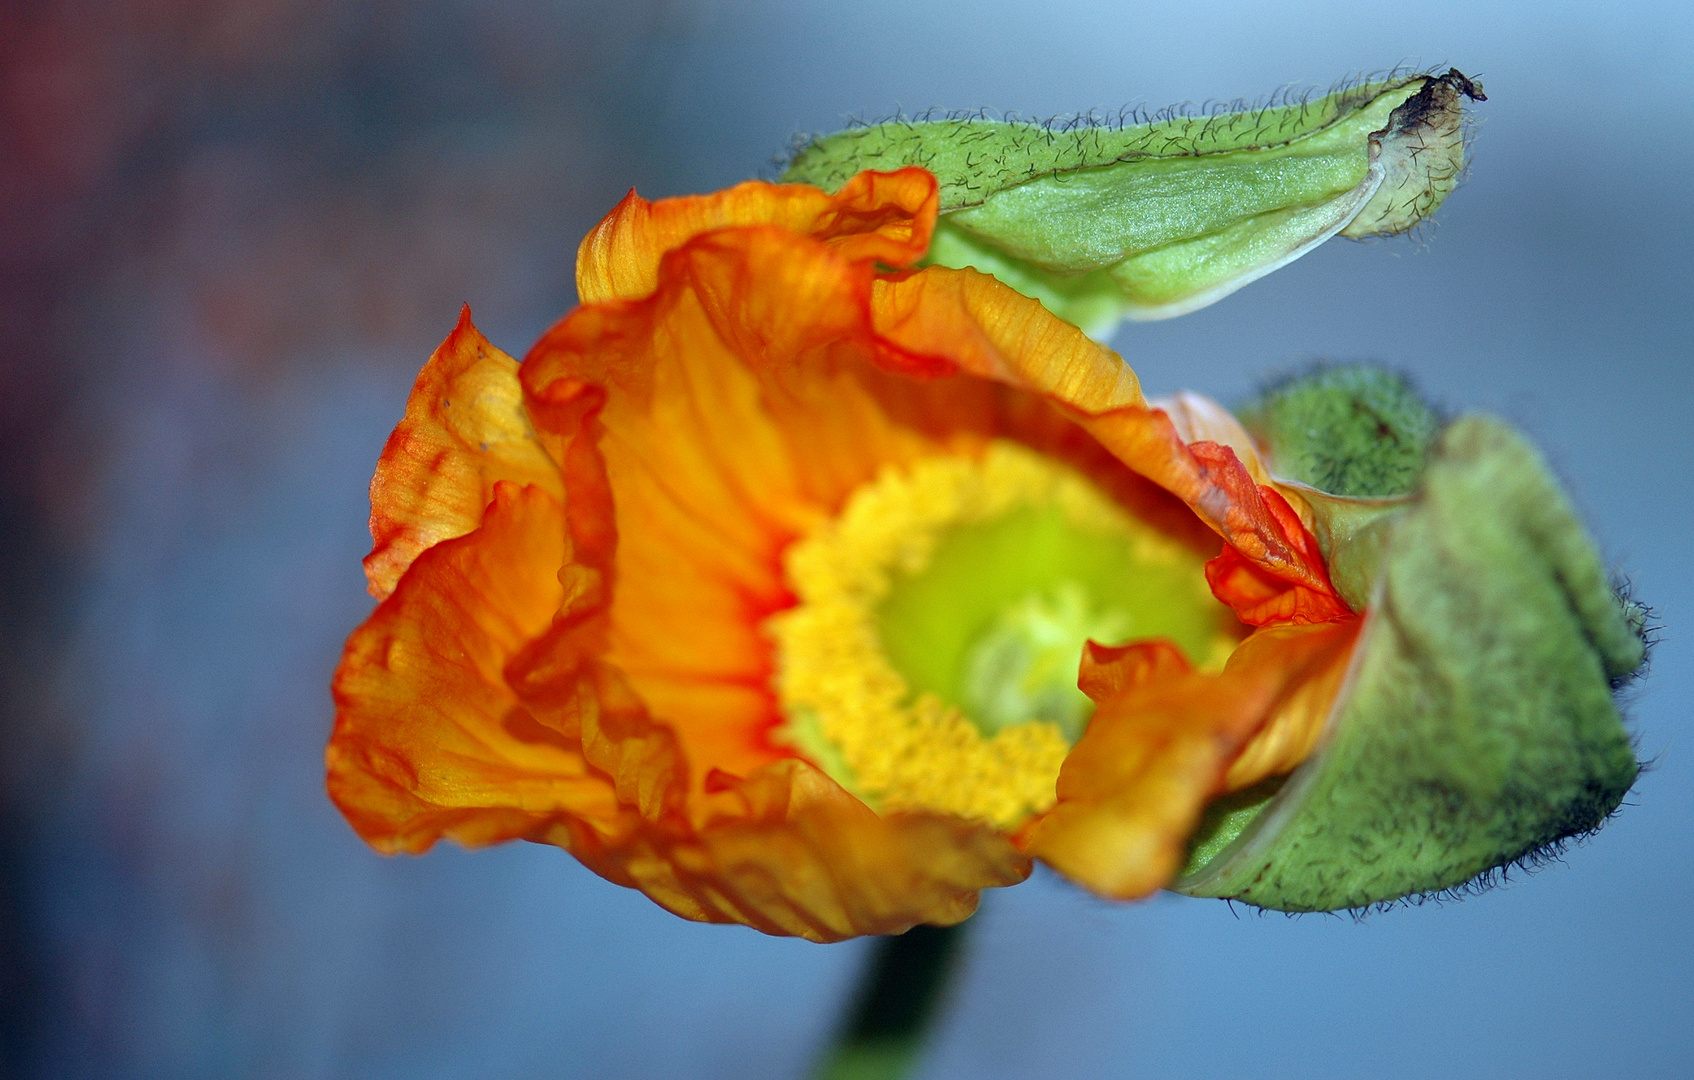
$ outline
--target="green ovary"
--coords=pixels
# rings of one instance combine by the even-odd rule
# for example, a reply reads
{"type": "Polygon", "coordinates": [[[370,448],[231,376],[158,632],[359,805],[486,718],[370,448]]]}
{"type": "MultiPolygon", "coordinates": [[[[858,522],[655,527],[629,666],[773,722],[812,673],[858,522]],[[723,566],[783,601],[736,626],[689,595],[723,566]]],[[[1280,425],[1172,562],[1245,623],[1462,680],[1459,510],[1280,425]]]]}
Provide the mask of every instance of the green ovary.
{"type": "Polygon", "coordinates": [[[1080,736],[1094,707],[1077,687],[1079,660],[1086,640],[1109,644],[1154,638],[1169,638],[1199,665],[1224,655],[1231,640],[1222,634],[1225,614],[1205,590],[1201,557],[1169,544],[1149,545],[1144,537],[1118,532],[1090,532],[1076,526],[1056,506],[1026,507],[995,520],[956,527],[937,544],[926,568],[894,580],[877,614],[877,628],[890,661],[916,692],[931,692],[962,711],[987,737],[1028,721],[1051,721],[1071,743],[1080,736]]]}
{"type": "Polygon", "coordinates": [[[1076,686],[1075,669],[1084,643],[1089,640],[1117,641],[1129,619],[1119,610],[1094,611],[1086,589],[1073,581],[1063,581],[1049,593],[1032,594],[1003,611],[992,627],[973,643],[966,654],[961,701],[968,716],[988,735],[1032,719],[1049,721],[1058,726],[1068,742],[1076,742],[1093,706],[1076,686]]]}

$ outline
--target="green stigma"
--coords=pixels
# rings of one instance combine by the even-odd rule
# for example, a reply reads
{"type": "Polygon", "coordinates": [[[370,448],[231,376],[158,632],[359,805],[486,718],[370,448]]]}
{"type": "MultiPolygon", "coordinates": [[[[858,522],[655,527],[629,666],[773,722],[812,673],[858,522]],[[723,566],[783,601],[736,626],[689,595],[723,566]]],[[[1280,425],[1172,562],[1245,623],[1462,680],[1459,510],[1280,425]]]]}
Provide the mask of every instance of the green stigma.
{"type": "Polygon", "coordinates": [[[931,692],[960,709],[987,736],[1029,721],[1050,721],[1073,743],[1080,735],[1094,707],[1077,687],[1079,659],[1086,640],[1109,644],[1154,638],[1169,638],[1201,664],[1233,643],[1223,632],[1226,613],[1205,588],[1202,557],[1168,542],[1153,544],[1130,530],[1091,531],[1072,523],[1057,506],[1025,507],[995,520],[956,527],[938,543],[926,567],[894,582],[878,612],[878,631],[891,662],[917,692],[931,692]]]}
{"type": "Polygon", "coordinates": [[[1093,704],[1077,687],[1078,659],[1087,640],[1114,642],[1122,639],[1132,619],[1120,609],[1096,610],[1086,589],[1074,581],[1062,581],[1050,592],[1030,594],[1002,611],[995,623],[968,648],[961,687],[965,713],[989,736],[1008,727],[1034,719],[1057,724],[1068,742],[1075,743],[1093,710],[1093,704]]]}

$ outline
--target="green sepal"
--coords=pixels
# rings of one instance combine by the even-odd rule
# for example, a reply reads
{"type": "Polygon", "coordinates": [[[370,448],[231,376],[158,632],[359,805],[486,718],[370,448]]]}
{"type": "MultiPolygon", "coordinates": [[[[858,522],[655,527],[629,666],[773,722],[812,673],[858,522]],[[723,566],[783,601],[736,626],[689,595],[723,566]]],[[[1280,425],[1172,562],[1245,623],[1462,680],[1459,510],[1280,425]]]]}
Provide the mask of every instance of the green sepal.
{"type": "Polygon", "coordinates": [[[1640,626],[1614,592],[1592,542],[1539,454],[1518,433],[1491,417],[1465,417],[1442,432],[1412,501],[1381,520],[1389,522],[1352,665],[1319,749],[1247,823],[1233,817],[1240,834],[1172,886],[1190,895],[1227,897],[1278,910],[1309,911],[1354,908],[1455,887],[1603,822],[1633,784],[1639,768],[1611,692],[1613,681],[1637,670],[1645,658],[1640,626]]]}
{"type": "Polygon", "coordinates": [[[1370,498],[1405,496],[1416,489],[1427,455],[1441,425],[1440,417],[1403,375],[1375,365],[1351,364],[1319,367],[1272,385],[1256,400],[1234,411],[1264,451],[1277,478],[1297,481],[1333,495],[1370,498]]]}
{"type": "Polygon", "coordinates": [[[1311,512],[1311,527],[1323,553],[1332,582],[1355,612],[1366,607],[1395,517],[1410,504],[1440,426],[1440,415],[1402,374],[1373,364],[1323,365],[1273,384],[1254,400],[1236,408],[1236,414],[1253,437],[1279,483],[1300,493],[1311,512]]]}
{"type": "Polygon", "coordinates": [[[1353,237],[1404,232],[1433,211],[1454,187],[1463,164],[1460,97],[1482,98],[1480,87],[1455,70],[1441,76],[1418,74],[1370,82],[1320,98],[1236,111],[1168,116],[1141,124],[1038,124],[970,118],[882,123],[815,139],[797,152],[781,178],[835,190],[860,170],[922,166],[939,179],[941,217],[926,261],[934,264],[977,268],[1026,293],[1096,336],[1107,334],[1124,317],[1156,320],[1198,309],[1285,264],[1339,232],[1353,237]]]}
{"type": "Polygon", "coordinates": [[[1413,502],[1410,496],[1387,498],[1351,498],[1332,495],[1318,489],[1283,482],[1303,495],[1312,513],[1312,530],[1323,554],[1332,583],[1353,611],[1362,611],[1368,606],[1396,521],[1413,502]]]}

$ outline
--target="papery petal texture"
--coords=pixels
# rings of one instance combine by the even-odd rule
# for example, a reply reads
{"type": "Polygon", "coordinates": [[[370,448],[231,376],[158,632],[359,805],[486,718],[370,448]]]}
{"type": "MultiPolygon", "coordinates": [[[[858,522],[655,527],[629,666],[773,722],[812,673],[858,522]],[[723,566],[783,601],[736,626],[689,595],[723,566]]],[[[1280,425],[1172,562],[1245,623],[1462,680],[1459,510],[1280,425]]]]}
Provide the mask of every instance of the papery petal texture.
{"type": "Polygon", "coordinates": [[[458,325],[426,363],[408,400],[406,415],[386,443],[371,485],[373,552],[364,560],[371,594],[383,600],[419,552],[440,541],[463,535],[479,525],[497,482],[504,480],[536,485],[557,497],[562,494],[557,468],[540,445],[522,403],[516,361],[490,344],[471,324],[468,307],[462,311],[458,325]]]}
{"type": "Polygon", "coordinates": [[[328,751],[329,793],[363,837],[382,851],[421,851],[444,835],[473,846],[530,835],[562,815],[615,816],[619,810],[610,783],[588,766],[579,744],[538,723],[505,680],[504,668],[525,645],[549,626],[560,603],[557,570],[564,560],[563,508],[557,499],[537,486],[520,487],[501,481],[479,528],[424,551],[392,594],[349,640],[334,685],[338,721],[328,751]]]}
{"type": "Polygon", "coordinates": [[[834,195],[795,185],[745,184],[716,195],[649,203],[632,193],[581,245],[578,284],[583,301],[515,366],[463,321],[425,368],[373,483],[372,591],[391,594],[351,640],[336,681],[337,727],[329,749],[331,793],[360,833],[382,850],[421,851],[442,836],[473,844],[520,837],[561,845],[608,879],[639,888],[677,914],[824,941],[965,919],[983,888],[1021,881],[1035,854],[1108,896],[1139,895],[1167,880],[1205,799],[1292,765],[1322,716],[1355,621],[1329,583],[1317,545],[1293,508],[1224,444],[1185,440],[1169,414],[1149,407],[1123,359],[1023,296],[972,270],[902,270],[925,252],[937,210],[935,179],[910,169],[858,177],[834,195]],[[1219,675],[1200,673],[1167,646],[1147,645],[1100,695],[1099,713],[1059,777],[1059,805],[1018,835],[939,812],[878,813],[773,734],[783,719],[772,687],[774,647],[762,624],[793,604],[782,555],[881,471],[942,454],[980,454],[992,440],[1011,438],[1068,463],[1138,515],[1222,564],[1213,589],[1259,631],[1219,675]]]}
{"type": "Polygon", "coordinates": [[[1339,686],[1357,630],[1357,619],[1312,626],[1284,626],[1253,635],[1235,652],[1220,675],[1196,672],[1177,651],[1157,642],[1116,649],[1091,648],[1084,661],[1084,684],[1100,694],[1100,708],[1059,774],[1059,805],[1025,829],[1021,847],[1099,894],[1129,900],[1162,888],[1182,864],[1186,842],[1209,798],[1253,783],[1299,763],[1288,752],[1297,732],[1317,731],[1339,686]],[[1249,755],[1242,752],[1259,732],[1271,734],[1249,755]]]}
{"type": "Polygon", "coordinates": [[[810,186],[748,182],[715,194],[667,199],[655,204],[632,192],[580,243],[577,273],[578,298],[586,304],[618,299],[640,299],[658,288],[661,256],[691,239],[722,229],[743,226],[769,226],[820,240],[845,259],[901,266],[915,262],[927,248],[938,204],[937,186],[920,169],[887,173],[863,172],[832,195],[810,186]]]}

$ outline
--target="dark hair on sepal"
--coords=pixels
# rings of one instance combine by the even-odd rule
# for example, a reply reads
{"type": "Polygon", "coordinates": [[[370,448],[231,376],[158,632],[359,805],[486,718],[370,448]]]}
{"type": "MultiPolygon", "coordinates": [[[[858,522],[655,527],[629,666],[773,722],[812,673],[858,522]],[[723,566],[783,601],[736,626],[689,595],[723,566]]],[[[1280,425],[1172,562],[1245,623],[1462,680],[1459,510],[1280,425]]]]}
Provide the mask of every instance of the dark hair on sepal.
{"type": "MultiPolygon", "coordinates": [[[[846,117],[840,130],[862,129],[891,124],[915,124],[942,121],[983,120],[1039,126],[1056,135],[1092,129],[1111,131],[1187,118],[1214,118],[1237,114],[1262,114],[1270,109],[1303,106],[1334,95],[1342,96],[1342,108],[1352,103],[1347,99],[1378,83],[1421,76],[1444,79],[1443,64],[1424,66],[1401,63],[1389,69],[1356,73],[1335,81],[1327,88],[1297,83],[1288,84],[1260,97],[1178,103],[1154,109],[1143,103],[1128,104],[1109,110],[1094,109],[1047,116],[1026,116],[1015,110],[929,108],[911,115],[898,106],[893,113],[870,119],[857,113],[846,117]]],[[[832,133],[799,132],[792,135],[785,150],[774,155],[769,164],[777,176],[786,171],[800,153],[832,133]]]]}
{"type": "MultiPolygon", "coordinates": [[[[1513,873],[1526,877],[1533,876],[1551,864],[1566,865],[1565,854],[1570,848],[1583,846],[1610,821],[1622,813],[1628,801],[1621,801],[1595,819],[1591,806],[1575,808],[1570,817],[1555,830],[1561,834],[1541,842],[1506,862],[1483,871],[1464,883],[1448,888],[1419,893],[1350,910],[1349,914],[1361,921],[1369,915],[1432,903],[1437,905],[1469,899],[1513,883],[1513,873]]],[[[1638,768],[1642,773],[1652,767],[1652,762],[1638,762],[1638,768]]]]}
{"type": "Polygon", "coordinates": [[[1637,683],[1649,673],[1653,653],[1660,641],[1664,626],[1659,620],[1658,612],[1650,605],[1638,598],[1633,580],[1625,572],[1613,570],[1611,585],[1628,623],[1642,644],[1643,650],[1642,661],[1633,671],[1611,677],[1610,684],[1615,695],[1637,683]]]}
{"type": "MultiPolygon", "coordinates": [[[[1514,874],[1524,877],[1534,876],[1550,864],[1565,865],[1565,853],[1572,848],[1584,845],[1610,821],[1632,804],[1627,795],[1609,810],[1595,815],[1599,805],[1608,799],[1596,790],[1596,799],[1575,805],[1566,818],[1549,830],[1553,835],[1495,866],[1486,869],[1460,884],[1332,911],[1282,911],[1261,906],[1240,898],[1224,898],[1238,919],[1237,903],[1261,917],[1274,913],[1291,918],[1319,915],[1350,918],[1354,923],[1361,923],[1374,916],[1404,909],[1461,902],[1514,883],[1514,874]]],[[[1657,759],[1643,760],[1637,759],[1638,775],[1655,769],[1657,759]]]]}

